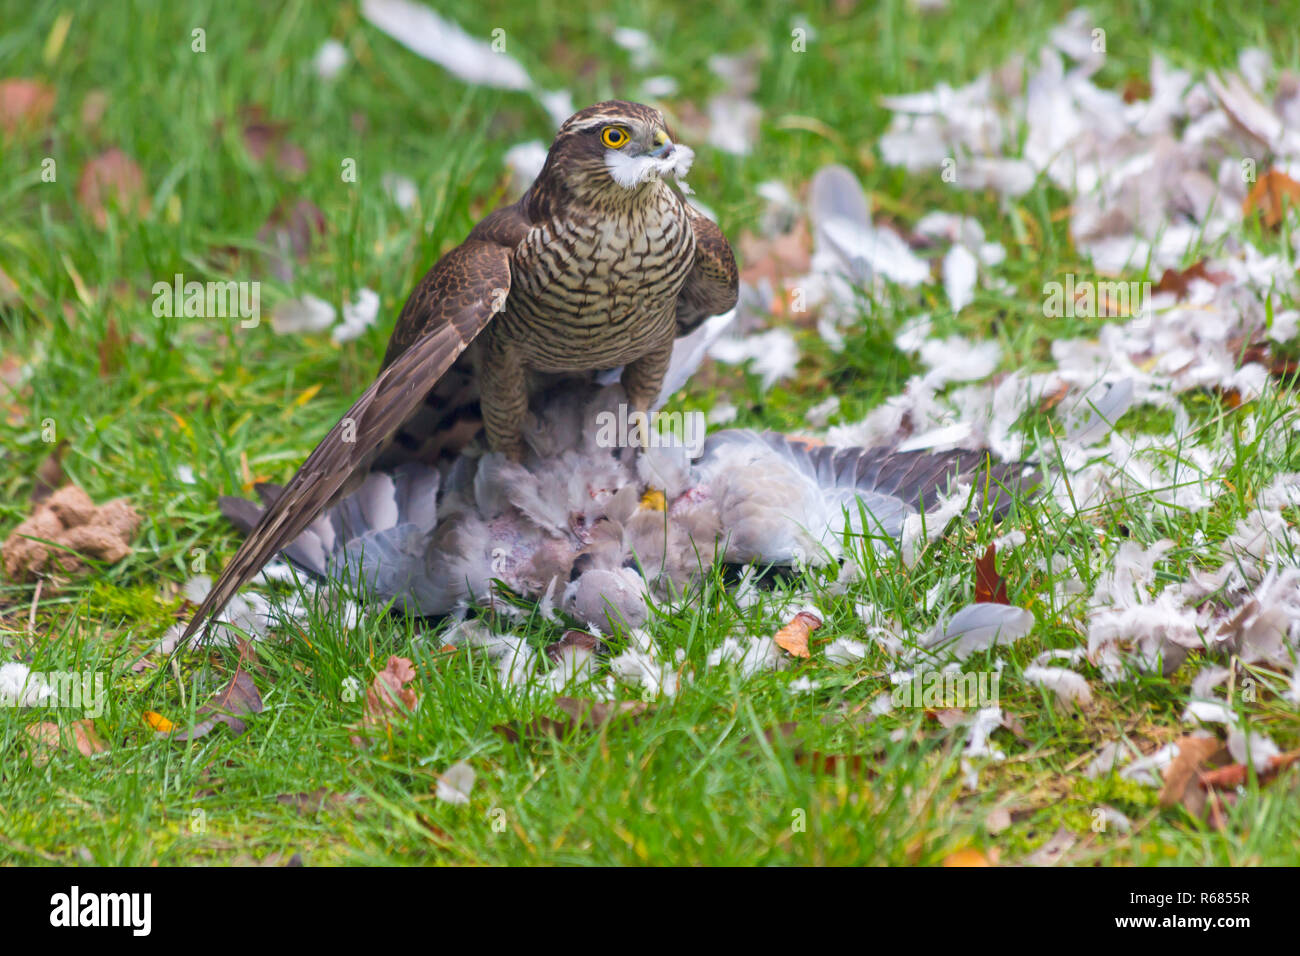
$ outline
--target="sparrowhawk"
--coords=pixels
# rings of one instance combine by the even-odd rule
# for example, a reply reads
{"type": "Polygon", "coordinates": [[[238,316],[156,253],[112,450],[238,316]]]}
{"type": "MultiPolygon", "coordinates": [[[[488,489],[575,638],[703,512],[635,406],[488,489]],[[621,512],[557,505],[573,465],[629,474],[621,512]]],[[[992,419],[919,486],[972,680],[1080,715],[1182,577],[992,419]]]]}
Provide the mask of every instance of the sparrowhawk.
{"type": "Polygon", "coordinates": [[[607,101],[575,113],[559,129],[541,173],[519,201],[491,213],[429,271],[409,297],[394,330],[378,377],[313,451],[251,531],[190,622],[181,643],[187,642],[273,555],[296,538],[325,508],[359,486],[373,466],[395,467],[408,460],[430,462],[465,445],[482,426],[489,448],[517,460],[523,452],[522,429],[531,393],[553,389],[566,378],[622,366],[622,380],[632,412],[646,412],[659,393],[675,338],[736,304],[739,278],[730,246],[716,225],[689,205],[665,178],[684,175],[694,154],[671,139],[660,111],[631,102],[607,101]]]}

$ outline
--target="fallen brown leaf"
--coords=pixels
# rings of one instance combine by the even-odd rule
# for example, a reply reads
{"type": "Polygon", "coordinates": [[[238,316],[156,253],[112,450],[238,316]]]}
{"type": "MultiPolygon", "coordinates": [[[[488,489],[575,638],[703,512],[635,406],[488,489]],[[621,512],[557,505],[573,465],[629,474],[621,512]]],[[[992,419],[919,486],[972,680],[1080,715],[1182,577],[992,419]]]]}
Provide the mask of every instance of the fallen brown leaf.
{"type": "Polygon", "coordinates": [[[304,815],[313,815],[325,808],[331,808],[364,802],[364,798],[349,794],[341,794],[330,791],[325,786],[309,792],[277,794],[276,801],[279,805],[291,807],[304,815]]]}
{"type": "Polygon", "coordinates": [[[361,733],[350,738],[355,746],[362,746],[365,742],[364,736],[380,732],[385,732],[393,722],[406,719],[418,706],[419,698],[415,689],[407,686],[417,676],[412,660],[394,655],[389,657],[384,669],[376,674],[368,690],[361,723],[357,728],[361,733]]]}
{"type": "MultiPolygon", "coordinates": [[[[787,721],[765,730],[763,736],[769,743],[789,750],[796,765],[808,769],[815,775],[834,775],[842,767],[848,776],[875,776],[877,763],[864,754],[829,754],[816,750],[807,749],[800,738],[800,724],[796,721],[787,721]]],[[[741,743],[750,751],[756,750],[753,737],[747,736],[741,743]]]]}
{"type": "Polygon", "coordinates": [[[111,378],[118,369],[124,344],[123,338],[118,329],[116,319],[110,316],[107,323],[104,337],[98,344],[98,370],[100,378],[111,378]]]}
{"type": "Polygon", "coordinates": [[[811,238],[805,223],[801,218],[790,232],[770,238],[760,237],[749,231],[742,231],[739,238],[739,249],[741,261],[745,263],[741,278],[754,286],[763,279],[769,280],[775,289],[780,289],[784,279],[806,275],[810,268],[811,238]]]}
{"type": "Polygon", "coordinates": [[[949,708],[936,711],[926,710],[925,715],[936,720],[946,729],[950,729],[966,722],[971,716],[970,712],[954,708],[949,708]]]}
{"type": "Polygon", "coordinates": [[[567,630],[560,639],[546,646],[545,653],[552,663],[559,663],[566,649],[575,648],[591,652],[597,651],[600,646],[600,639],[591,634],[577,630],[567,630]]]}
{"type": "Polygon", "coordinates": [[[368,691],[365,712],[366,716],[376,722],[385,722],[393,717],[409,715],[418,704],[418,697],[414,689],[406,686],[417,676],[413,663],[410,659],[390,655],[384,669],[375,676],[368,691]]]}
{"type": "Polygon", "coordinates": [[[973,848],[966,848],[950,854],[942,861],[941,866],[945,868],[954,867],[988,867],[993,865],[981,851],[973,848]]]}
{"type": "Polygon", "coordinates": [[[998,807],[988,813],[985,819],[985,828],[989,834],[996,835],[1008,829],[1013,823],[1010,811],[1004,807],[998,807]]]}
{"type": "Polygon", "coordinates": [[[975,602],[1010,605],[1005,580],[996,570],[996,546],[991,542],[983,555],[975,561],[975,602]]]}
{"type": "Polygon", "coordinates": [[[98,735],[92,720],[85,719],[74,722],[65,728],[48,721],[36,723],[27,727],[26,731],[33,741],[31,760],[38,766],[43,766],[54,752],[60,750],[73,750],[87,757],[107,751],[107,746],[98,735]]]}
{"type": "Polygon", "coordinates": [[[565,720],[558,720],[545,716],[534,717],[531,721],[496,725],[493,729],[511,742],[549,737],[562,738],[570,736],[578,731],[591,732],[612,724],[621,719],[636,720],[650,709],[645,703],[628,701],[614,702],[595,701],[588,699],[561,696],[554,699],[557,707],[565,714],[565,720]]]}
{"type": "Polygon", "coordinates": [[[1130,74],[1126,79],[1121,92],[1122,97],[1125,103],[1131,104],[1138,101],[1144,101],[1150,98],[1151,88],[1149,81],[1145,77],[1135,74],[1130,74]]]}
{"type": "Polygon", "coordinates": [[[317,206],[307,199],[300,199],[290,204],[282,203],[274,209],[257,236],[257,240],[270,248],[267,268],[282,281],[291,282],[294,274],[294,264],[306,259],[319,240],[326,232],[327,222],[323,213],[317,206]]]}
{"type": "Polygon", "coordinates": [[[1243,202],[1243,216],[1249,216],[1256,211],[1260,212],[1264,226],[1271,229],[1280,226],[1287,207],[1300,207],[1300,185],[1283,171],[1272,168],[1261,176],[1243,202]]]}
{"type": "Polygon", "coordinates": [[[1225,748],[1216,737],[1185,736],[1176,741],[1179,753],[1165,771],[1163,784],[1158,797],[1160,807],[1167,808],[1183,804],[1198,817],[1203,807],[1203,793],[1196,785],[1198,771],[1202,765],[1225,748]]]}
{"type": "Polygon", "coordinates": [[[1166,269],[1154,289],[1156,293],[1171,292],[1181,299],[1188,293],[1191,281],[1197,278],[1220,286],[1231,279],[1231,275],[1225,272],[1211,272],[1207,269],[1206,260],[1202,259],[1185,270],[1166,269]]]}
{"type": "Polygon", "coordinates": [[[623,701],[594,701],[589,699],[560,696],[555,698],[555,705],[572,720],[587,729],[593,729],[610,724],[621,718],[640,716],[648,710],[648,706],[643,702],[623,701]]]}
{"type": "Polygon", "coordinates": [[[148,215],[150,205],[143,172],[135,161],[120,149],[112,148],[86,163],[77,186],[77,198],[99,229],[106,229],[109,211],[112,207],[129,218],[142,218],[148,215]]]}
{"type": "Polygon", "coordinates": [[[219,724],[225,724],[234,735],[240,735],[247,729],[242,717],[251,714],[261,713],[264,706],[258,690],[244,666],[246,662],[255,652],[249,642],[240,640],[240,656],[235,672],[225,687],[215,695],[213,699],[199,708],[195,715],[206,717],[189,730],[170,735],[174,740],[191,741],[204,737],[219,724]]]}
{"type": "MultiPolygon", "coordinates": [[[[1198,775],[1198,782],[1203,789],[1211,789],[1232,790],[1247,783],[1249,775],[1248,768],[1243,764],[1238,763],[1225,766],[1212,771],[1202,772],[1198,775]]],[[[1270,757],[1267,767],[1257,770],[1257,775],[1261,782],[1271,778],[1283,769],[1300,759],[1300,749],[1270,757]]]]}
{"type": "Polygon", "coordinates": [[[80,115],[80,121],[86,132],[93,134],[97,131],[108,106],[108,96],[106,92],[99,89],[89,91],[83,100],[80,115]]]}
{"type": "Polygon", "coordinates": [[[249,153],[256,162],[263,162],[271,158],[279,171],[295,177],[305,174],[307,170],[307,160],[305,152],[297,145],[287,140],[286,133],[289,127],[288,123],[269,119],[261,106],[253,105],[241,110],[242,138],[249,153]]]}
{"type": "Polygon", "coordinates": [[[51,114],[56,100],[56,92],[53,87],[40,81],[21,78],[0,81],[0,131],[7,135],[33,132],[43,127],[51,114]]]}
{"type": "Polygon", "coordinates": [[[822,625],[822,620],[816,615],[808,611],[800,611],[790,622],[776,632],[773,639],[777,646],[793,656],[803,658],[810,658],[808,643],[810,633],[822,625]]]}

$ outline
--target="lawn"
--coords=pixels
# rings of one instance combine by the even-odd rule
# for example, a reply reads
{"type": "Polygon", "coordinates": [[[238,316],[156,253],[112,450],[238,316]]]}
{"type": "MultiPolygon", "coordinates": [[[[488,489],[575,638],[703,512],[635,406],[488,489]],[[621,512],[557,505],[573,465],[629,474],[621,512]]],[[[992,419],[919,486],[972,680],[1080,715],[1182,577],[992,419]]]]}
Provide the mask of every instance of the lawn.
{"type": "MultiPolygon", "coordinates": [[[[366,23],[356,2],[0,3],[0,79],[38,79],[55,93],[48,114],[0,138],[0,537],[24,520],[51,459],[97,503],[125,497],[143,517],[129,556],[68,580],[0,581],[0,662],[102,675],[107,691],[94,746],[36,744],[28,728],[47,721],[69,732],[82,713],[55,707],[0,707],[0,862],[125,865],[229,863],[386,864],[934,865],[949,860],[1208,865],[1300,863],[1300,770],[1245,776],[1213,818],[1157,800],[1161,788],[1113,773],[1085,774],[1099,747],[1122,736],[1147,755],[1184,736],[1191,681],[1211,656],[1195,649],[1180,669],[1105,680],[1097,661],[1075,661],[1092,701],[1076,709],[1024,675],[1043,651],[1086,646],[1090,598],[1124,546],[1172,541],[1153,574],[1160,586],[1220,565],[1213,549],[1256,510],[1261,490],[1300,467],[1296,394],[1280,374],[1257,397],[1190,389],[1172,407],[1136,406],[1117,425],[1125,436],[1168,435],[1177,419],[1190,444],[1217,449],[1214,499],[1203,507],[1156,507],[1157,494],[1131,493],[1077,513],[1052,496],[1020,496],[1005,520],[956,520],[913,561],[896,547],[850,546],[849,572],[812,568],[777,580],[760,601],[744,600],[721,568],[685,600],[657,606],[647,630],[682,677],[676,695],[645,694],[602,673],[564,694],[637,703],[636,714],[538,732],[537,718],[563,719],[553,686],[506,684],[484,654],[447,645],[450,625],[372,612],[353,626],[327,611],[258,644],[252,662],[232,648],[184,652],[171,667],[152,648],[188,611],[186,581],[219,571],[240,540],[217,510],[217,497],[287,478],[372,379],[405,293],[484,214],[515,197],[503,157],[515,144],[550,138],[555,126],[533,95],[466,83],[366,23]],[[916,637],[976,596],[975,561],[995,539],[1009,600],[1036,618],[1027,639],[972,656],[969,668],[1000,675],[996,757],[967,753],[972,727],[944,707],[877,707],[898,662],[868,635],[862,609],[916,637]],[[729,635],[775,633],[792,607],[811,602],[824,614],[808,659],[761,671],[708,661],[729,635]],[[154,285],[186,279],[260,281],[261,322],[157,314],[154,285]],[[353,338],[276,332],[269,318],[278,302],[310,294],[341,308],[366,288],[379,293],[378,321],[353,338]],[[188,744],[156,733],[146,713],[183,725],[243,665],[266,705],[240,735],[223,726],[188,744]],[[371,682],[393,655],[413,661],[419,706],[360,746],[353,741],[371,682]],[[80,186],[89,165],[115,148],[139,164],[140,189],[102,214],[80,186]],[[439,776],[463,761],[476,773],[467,803],[439,798],[439,776]],[[323,79],[312,62],[331,37],[348,52],[338,75],[323,79]],[[824,651],[840,638],[867,642],[862,659],[836,663],[824,651]]],[[[570,90],[575,105],[640,96],[647,77],[673,77],[664,108],[688,129],[726,82],[708,64],[715,54],[758,56],[759,135],[746,156],[697,143],[690,185],[743,255],[768,210],[758,185],[775,180],[797,195],[826,163],[844,164],[861,180],[877,220],[905,229],[936,208],[972,217],[1006,250],[999,286],[954,312],[941,284],[867,289],[837,351],[811,322],[775,315],[801,348],[796,373],[767,388],[751,369],[708,363],[672,407],[707,411],[734,404],[737,425],[813,434],[807,411],[838,395],[831,424],[850,425],[903,390],[919,361],[893,342],[910,317],[932,314],[935,333],[998,343],[998,374],[1054,368],[1053,341],[1100,336],[1105,319],[1045,317],[1043,283],[1096,271],[1070,239],[1069,197],[1042,178],[1017,199],[964,190],[883,162],[877,143],[892,115],[878,98],[963,83],[1041,45],[1072,5],[991,0],[922,14],[911,3],[840,0],[803,9],[772,2],[438,3],[439,12],[524,65],[539,90],[570,90]],[[653,60],[615,41],[619,26],[653,37],[653,60]]],[[[1285,3],[1092,2],[1107,39],[1107,61],[1093,81],[1114,90],[1145,80],[1153,51],[1193,72],[1233,67],[1245,47],[1265,48],[1278,68],[1300,69],[1300,37],[1285,3]]],[[[1218,655],[1231,668],[1238,722],[1288,751],[1300,746],[1300,715],[1280,669],[1218,655]]],[[[1030,458],[1051,460],[1060,418],[1046,403],[1019,422],[1030,458]]],[[[529,612],[517,620],[490,620],[540,649],[560,638],[566,626],[529,612]]],[[[1292,257],[1289,231],[1244,227],[1260,251],[1292,257]]],[[[1296,308],[1284,292],[1269,309],[1296,308]]]]}

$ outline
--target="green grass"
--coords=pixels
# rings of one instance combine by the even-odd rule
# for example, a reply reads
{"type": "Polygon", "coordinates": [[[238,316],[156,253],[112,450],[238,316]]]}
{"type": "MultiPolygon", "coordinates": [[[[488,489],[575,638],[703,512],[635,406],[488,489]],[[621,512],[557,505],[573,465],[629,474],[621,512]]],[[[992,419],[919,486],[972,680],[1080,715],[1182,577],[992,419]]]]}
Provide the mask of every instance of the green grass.
{"type": "MultiPolygon", "coordinates": [[[[813,642],[864,635],[853,602],[869,601],[917,635],[973,596],[972,560],[996,536],[1018,527],[1029,542],[999,559],[1014,602],[1033,611],[1038,626],[1023,644],[972,658],[972,670],[1006,658],[1001,701],[1026,733],[994,735],[1007,760],[981,765],[979,791],[965,790],[960,758],[966,735],[916,710],[865,720],[869,703],[888,686],[889,657],[876,649],[857,667],[813,661],[748,679],[704,659],[736,627],[770,634],[782,621],[739,609],[718,580],[654,620],[654,638],[696,674],[675,700],[654,701],[644,717],[561,739],[508,742],[493,726],[558,713],[548,694],[506,692],[482,655],[441,652],[442,635],[379,616],[346,634],[335,620],[312,621],[306,639],[260,645],[256,679],[267,707],[238,738],[221,729],[190,745],[156,739],[140,718],[149,709],[183,722],[235,668],[234,651],[191,656],[178,673],[135,675],[130,668],[181,612],[180,586],[201,563],[212,573],[233,553],[238,537],[216,513],[216,495],[247,492],[250,479],[284,480],[371,379],[392,321],[416,278],[505,194],[504,149],[550,132],[547,118],[528,97],[467,87],[361,22],[356,4],[164,3],[61,5],[0,0],[0,77],[38,76],[59,93],[49,132],[0,144],[0,265],[20,291],[0,304],[0,352],[31,372],[0,404],[0,532],[24,519],[34,474],[50,452],[41,423],[53,420],[67,476],[98,501],[126,495],[146,517],[132,556],[39,599],[29,632],[32,586],[0,583],[0,661],[105,673],[112,692],[97,728],[109,748],[93,758],[59,752],[41,767],[26,757],[29,723],[74,718],[53,710],[0,709],[0,863],[190,864],[301,856],[308,863],[932,864],[964,846],[1020,860],[1064,826],[1080,836],[1073,862],[1211,864],[1300,863],[1300,774],[1245,788],[1221,832],[1157,803],[1154,789],[1080,774],[1094,747],[1124,732],[1150,749],[1175,737],[1197,655],[1176,674],[1105,685],[1084,666],[1099,701],[1086,717],[1057,709],[1019,674],[1040,650],[1083,642],[1081,602],[1058,605],[1040,561],[1065,553],[1088,587],[1121,540],[1176,540],[1160,571],[1175,580],[1201,561],[1193,534],[1221,541],[1275,472],[1300,469],[1300,438],[1276,420],[1295,411],[1286,391],[1233,410],[1211,397],[1186,402],[1203,442],[1236,445],[1227,494],[1202,514],[1164,514],[1137,498],[1081,520],[1023,501],[1004,524],[955,525],[913,567],[859,545],[860,580],[839,597],[818,576],[789,585],[812,587],[828,620],[813,642]],[[310,292],[337,304],[365,285],[381,293],[381,324],[347,346],[224,321],[155,318],[150,287],[180,271],[189,279],[262,279],[264,316],[278,298],[310,292]],[[392,653],[416,661],[421,708],[389,738],[359,750],[349,739],[363,704],[343,692],[348,676],[367,684],[392,653]],[[75,183],[85,162],[114,145],[141,163],[153,212],[143,222],[115,214],[101,232],[78,206],[75,183]],[[257,233],[276,206],[305,197],[322,209],[328,228],[289,286],[268,278],[257,233]],[[307,172],[289,176],[251,158],[239,140],[235,115],[256,104],[307,154],[307,172]],[[468,807],[435,800],[436,775],[463,759],[479,774],[468,807]],[[308,61],[330,35],[347,44],[353,60],[332,84],[316,79],[308,61]],[[379,183],[392,170],[418,183],[418,206],[398,211],[379,183]],[[1133,833],[1091,832],[1092,811],[1106,803],[1130,816],[1133,833]],[[352,798],[303,813],[276,797],[322,789],[352,798]],[[82,104],[100,90],[109,104],[97,129],[82,124],[82,104]],[[47,39],[62,12],[73,14],[65,43],[47,59],[47,39]],[[1012,826],[991,834],[985,820],[996,806],[1014,810],[1012,826]],[[207,53],[190,52],[193,28],[205,28],[207,53]],[[57,181],[41,182],[43,158],[57,160],[57,181]],[[861,757],[831,768],[810,754],[861,757]],[[1273,424],[1246,442],[1245,419],[1273,424]],[[339,177],[344,159],[356,160],[357,183],[339,177]],[[818,689],[792,694],[790,683],[806,675],[818,689]]],[[[1090,272],[1068,242],[1063,196],[1043,185],[1010,204],[883,166],[872,146],[888,119],[876,96],[965,82],[1019,50],[1033,51],[1069,5],[995,0],[921,18],[904,2],[817,5],[804,13],[817,32],[803,55],[791,52],[789,8],[774,1],[517,5],[494,0],[463,9],[437,4],[478,37],[503,27],[509,50],[545,89],[570,88],[577,104],[633,93],[643,76],[667,72],[681,83],[676,103],[700,103],[720,86],[705,64],[714,52],[766,51],[757,96],[766,116],[759,147],[743,160],[702,148],[690,182],[734,239],[763,212],[754,186],[771,178],[798,188],[825,162],[844,162],[860,176],[879,213],[909,224],[934,207],[974,215],[1010,255],[1000,271],[1020,297],[983,294],[959,318],[949,315],[939,287],[881,298],[837,354],[803,331],[800,375],[764,395],[745,373],[715,369],[683,407],[734,401],[742,424],[800,430],[805,410],[835,392],[849,422],[899,390],[913,368],[889,343],[896,324],[917,311],[934,311],[937,331],[999,340],[1005,369],[1047,367],[1051,340],[1095,332],[1095,321],[1041,319],[1041,282],[1067,271],[1090,272]],[[655,36],[663,61],[642,72],[607,37],[610,25],[640,26],[655,36]]],[[[1299,42],[1286,4],[1092,2],[1109,38],[1103,85],[1145,75],[1153,48],[1190,67],[1222,67],[1247,45],[1267,46],[1278,64],[1296,68],[1299,42]]],[[[1259,702],[1242,709],[1283,747],[1297,746],[1300,722],[1261,673],[1259,702]]],[[[1127,432],[1167,429],[1161,413],[1139,408],[1122,422],[1127,432]]],[[[554,625],[531,620],[518,629],[540,646],[555,634],[554,625]]],[[[1046,436],[1053,417],[1035,415],[1024,426],[1046,436]]]]}

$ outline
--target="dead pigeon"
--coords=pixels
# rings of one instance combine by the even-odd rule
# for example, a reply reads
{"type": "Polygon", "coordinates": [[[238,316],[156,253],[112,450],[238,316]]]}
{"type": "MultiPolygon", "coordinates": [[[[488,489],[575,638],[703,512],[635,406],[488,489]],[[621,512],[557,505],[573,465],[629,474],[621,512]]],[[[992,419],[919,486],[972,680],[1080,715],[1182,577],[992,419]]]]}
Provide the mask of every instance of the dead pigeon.
{"type": "MultiPolygon", "coordinates": [[[[362,487],[327,511],[282,552],[293,565],[318,580],[337,580],[362,591],[366,600],[423,616],[454,614],[494,598],[500,585],[525,598],[551,601],[581,621],[601,629],[639,626],[646,620],[648,598],[681,594],[716,562],[787,567],[840,561],[845,535],[899,538],[906,519],[936,505],[951,486],[988,481],[989,497],[978,505],[1000,514],[1011,505],[1007,489],[1029,479],[1025,465],[993,464],[985,453],[970,451],[939,453],[834,448],[773,433],[726,429],[709,436],[696,460],[684,443],[666,440],[641,454],[602,443],[599,423],[627,402],[620,385],[558,393],[535,412],[524,461],[469,451],[440,468],[413,462],[371,475],[362,487]]],[[[240,498],[222,498],[221,511],[243,531],[256,525],[262,507],[240,498]]],[[[277,488],[262,486],[263,507],[274,500],[277,488]]]]}

